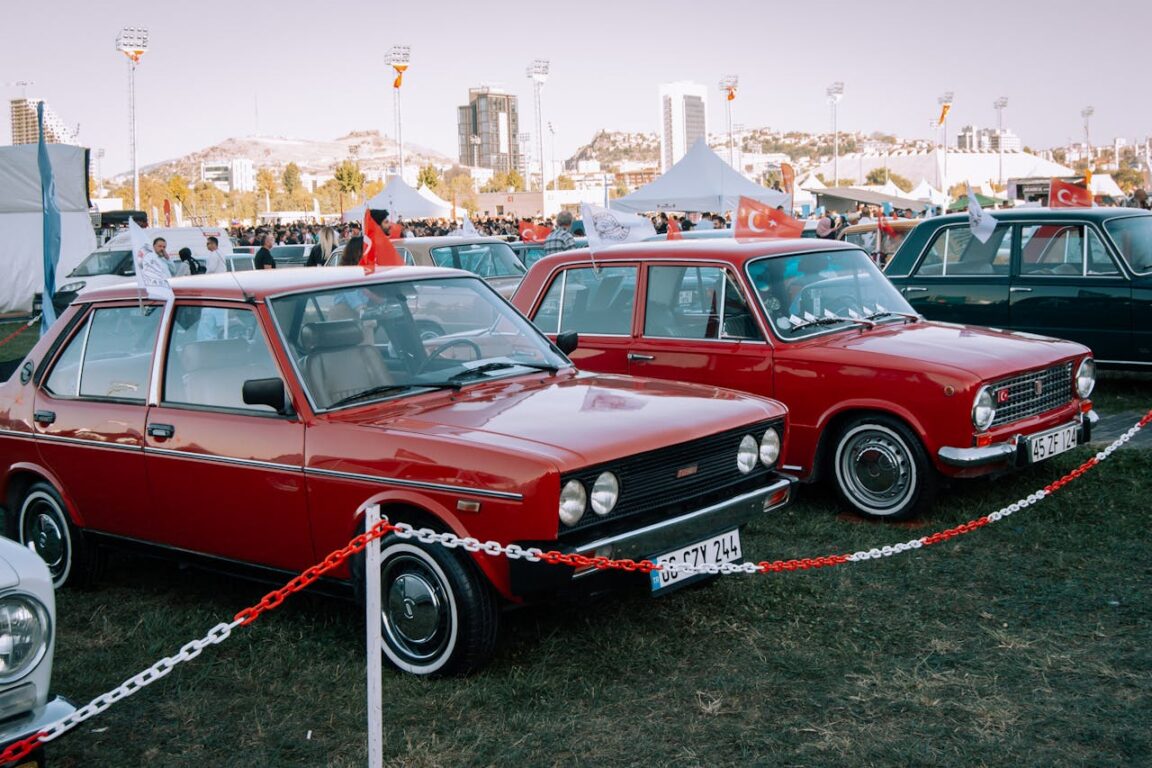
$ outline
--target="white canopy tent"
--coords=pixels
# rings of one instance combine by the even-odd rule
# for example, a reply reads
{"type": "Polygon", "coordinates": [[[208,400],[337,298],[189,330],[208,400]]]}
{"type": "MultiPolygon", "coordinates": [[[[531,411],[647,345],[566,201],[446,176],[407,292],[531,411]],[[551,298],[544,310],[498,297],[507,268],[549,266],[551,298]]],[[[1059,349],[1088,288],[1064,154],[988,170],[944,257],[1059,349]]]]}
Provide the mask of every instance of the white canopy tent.
{"type": "Polygon", "coordinates": [[[907,196],[917,200],[926,201],[942,209],[950,202],[949,197],[946,193],[936,189],[925,179],[922,179],[920,183],[911,192],[907,193],[907,196]]]}
{"type": "MultiPolygon", "coordinates": [[[[0,240],[4,245],[0,260],[0,311],[26,311],[32,308],[34,294],[43,290],[43,214],[36,144],[0,147],[0,240]]],[[[56,274],[56,285],[61,285],[63,277],[96,248],[96,239],[89,210],[88,185],[88,152],[86,148],[52,143],[47,148],[53,171],[61,222],[61,246],[56,274]]]]}
{"type": "Polygon", "coordinates": [[[358,206],[345,212],[343,216],[345,221],[362,220],[366,207],[373,210],[387,210],[392,219],[448,218],[451,214],[451,205],[440,199],[430,192],[426,194],[411,187],[398,176],[391,176],[382,190],[367,201],[366,205],[358,206]]]}
{"type": "Polygon", "coordinates": [[[723,212],[737,209],[740,196],[749,197],[772,206],[785,205],[788,197],[785,193],[763,187],[745,178],[722,159],[700,138],[682,159],[661,176],[627,196],[609,202],[612,209],[631,212],[668,211],[697,212],[723,212]]]}

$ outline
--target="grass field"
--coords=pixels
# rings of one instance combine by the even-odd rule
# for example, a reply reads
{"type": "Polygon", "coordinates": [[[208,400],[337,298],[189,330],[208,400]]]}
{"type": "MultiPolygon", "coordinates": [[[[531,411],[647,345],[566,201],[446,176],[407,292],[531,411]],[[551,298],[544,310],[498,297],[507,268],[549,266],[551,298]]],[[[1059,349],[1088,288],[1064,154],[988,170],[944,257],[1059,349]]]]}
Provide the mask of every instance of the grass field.
{"type": "MultiPolygon", "coordinates": [[[[1152,451],[1127,448],[1040,504],[956,540],[883,560],[806,572],[730,577],[660,598],[623,594],[599,602],[547,606],[505,614],[498,655],[488,668],[467,680],[424,681],[385,671],[385,752],[388,766],[786,765],[791,766],[1135,766],[1152,764],[1152,569],[1147,535],[1152,451]]],[[[351,604],[303,594],[48,746],[55,766],[364,766],[366,753],[363,619],[351,604]]],[[[99,589],[60,592],[55,688],[80,704],[106,691],[259,600],[269,587],[156,561],[115,556],[99,589]]],[[[745,532],[746,559],[761,560],[843,553],[905,541],[993,512],[1058,478],[1093,454],[1086,447],[1011,477],[953,485],[928,519],[902,525],[869,523],[838,511],[830,494],[806,487],[797,503],[745,532]]],[[[1147,377],[1103,375],[1097,399],[1101,411],[1152,409],[1152,387],[1147,377]]]]}

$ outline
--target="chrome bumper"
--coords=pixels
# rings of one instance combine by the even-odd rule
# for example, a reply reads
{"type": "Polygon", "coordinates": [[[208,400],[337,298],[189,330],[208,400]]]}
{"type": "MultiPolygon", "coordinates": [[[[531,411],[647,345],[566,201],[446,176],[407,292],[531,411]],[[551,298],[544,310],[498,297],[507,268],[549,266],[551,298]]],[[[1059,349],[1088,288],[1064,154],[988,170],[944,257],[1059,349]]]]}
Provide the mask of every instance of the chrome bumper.
{"type": "Polygon", "coordinates": [[[70,701],[62,697],[57,696],[48,701],[42,709],[27,716],[15,719],[5,724],[4,728],[0,732],[0,750],[10,745],[39,732],[74,713],[77,709],[70,701]]]}
{"type": "MultiPolygon", "coordinates": [[[[948,446],[940,448],[937,455],[944,464],[957,467],[972,467],[1005,462],[1015,462],[1020,445],[1026,436],[1018,434],[1006,441],[987,446],[961,448],[948,446]]],[[[1099,416],[1094,410],[1090,410],[1079,419],[1078,444],[1089,442],[1092,428],[1099,420],[1099,416]]]]}

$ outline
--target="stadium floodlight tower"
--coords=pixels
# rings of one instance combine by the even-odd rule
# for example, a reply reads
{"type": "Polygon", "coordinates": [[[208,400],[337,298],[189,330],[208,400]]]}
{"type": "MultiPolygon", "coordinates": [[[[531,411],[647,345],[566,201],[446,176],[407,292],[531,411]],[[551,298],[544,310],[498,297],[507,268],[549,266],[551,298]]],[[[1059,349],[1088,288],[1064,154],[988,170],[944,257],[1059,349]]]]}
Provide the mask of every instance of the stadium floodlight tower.
{"type": "Polygon", "coordinates": [[[527,77],[533,81],[536,125],[537,155],[540,161],[541,175],[541,192],[546,189],[546,178],[543,145],[543,126],[541,106],[541,93],[543,85],[548,80],[550,64],[548,60],[540,59],[535,59],[526,71],[527,77]]]}
{"type": "Polygon", "coordinates": [[[834,187],[838,186],[838,128],[837,117],[838,103],[842,99],[844,92],[844,83],[841,81],[836,81],[829,86],[826,90],[826,95],[831,106],[834,138],[834,152],[833,163],[834,187]]]}
{"type": "Polygon", "coordinates": [[[410,62],[410,45],[393,45],[386,55],[385,62],[393,69],[395,76],[393,83],[395,130],[398,153],[399,176],[403,179],[405,166],[402,134],[401,101],[400,91],[404,72],[408,69],[410,62]]]}
{"type": "Polygon", "coordinates": [[[1081,116],[1084,122],[1085,149],[1086,159],[1090,167],[1092,160],[1092,146],[1090,140],[1090,120],[1095,111],[1093,106],[1087,106],[1081,110],[1081,116]]]}
{"type": "Polygon", "coordinates": [[[725,98],[729,165],[735,168],[735,154],[733,136],[732,114],[731,109],[732,102],[735,98],[738,85],[738,76],[734,74],[730,74],[724,76],[719,83],[719,89],[725,92],[725,98]]]}
{"type": "Polygon", "coordinates": [[[139,179],[137,156],[136,116],[135,99],[135,73],[136,67],[143,55],[147,51],[149,42],[149,31],[142,27],[123,27],[116,37],[116,49],[125,55],[129,61],[129,100],[130,134],[130,152],[132,165],[133,179],[134,209],[140,210],[139,179]]]}
{"type": "Polygon", "coordinates": [[[1003,96],[996,99],[993,105],[997,112],[998,118],[998,127],[997,131],[998,141],[999,167],[999,183],[1002,188],[1005,182],[1003,171],[1003,147],[1004,143],[1003,126],[1003,111],[1008,105],[1008,98],[1003,96]]]}

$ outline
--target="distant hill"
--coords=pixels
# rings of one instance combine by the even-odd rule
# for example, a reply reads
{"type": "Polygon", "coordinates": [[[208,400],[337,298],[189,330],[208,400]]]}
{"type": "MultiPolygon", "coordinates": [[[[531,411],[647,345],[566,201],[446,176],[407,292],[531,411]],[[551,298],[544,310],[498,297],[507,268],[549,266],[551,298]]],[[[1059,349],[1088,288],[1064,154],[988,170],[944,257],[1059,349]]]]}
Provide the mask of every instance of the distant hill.
{"type": "Polygon", "coordinates": [[[594,160],[599,161],[603,167],[624,161],[655,164],[659,162],[659,136],[655,133],[631,133],[600,130],[591,141],[578,149],[569,159],[568,163],[574,166],[575,162],[594,160]]]}
{"type": "MultiPolygon", "coordinates": [[[[183,156],[144,167],[141,172],[167,175],[178,174],[188,177],[198,176],[201,162],[219,162],[248,157],[256,167],[281,168],[294,161],[303,173],[328,173],[342,161],[353,157],[358,161],[362,170],[370,177],[387,172],[390,166],[398,165],[398,148],[395,141],[382,135],[377,131],[354,131],[344,136],[326,141],[260,136],[228,139],[213,146],[183,156]]],[[[440,153],[417,145],[405,144],[405,164],[445,166],[453,164],[454,160],[440,153]]]]}

